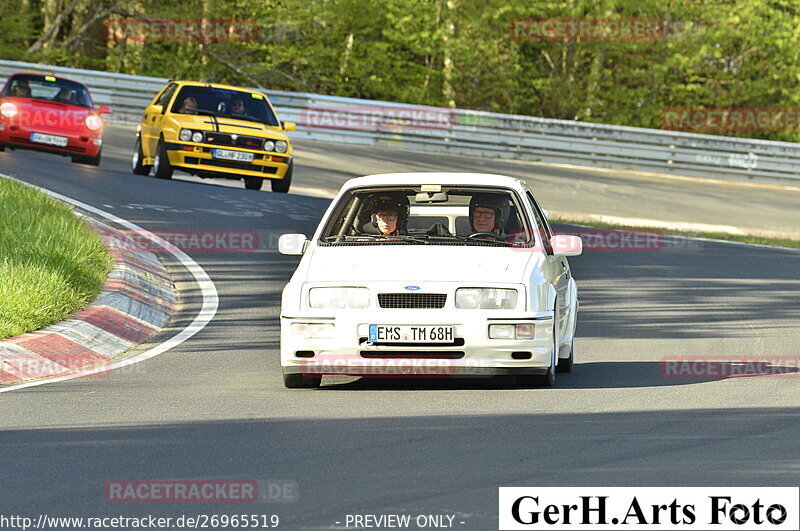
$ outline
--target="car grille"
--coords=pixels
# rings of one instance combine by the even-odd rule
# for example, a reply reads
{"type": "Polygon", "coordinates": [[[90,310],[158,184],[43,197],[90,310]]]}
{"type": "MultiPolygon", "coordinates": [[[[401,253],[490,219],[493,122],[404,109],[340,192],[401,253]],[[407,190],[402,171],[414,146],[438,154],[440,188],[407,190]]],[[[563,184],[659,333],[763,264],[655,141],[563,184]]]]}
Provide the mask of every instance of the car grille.
{"type": "Polygon", "coordinates": [[[447,296],[446,294],[425,293],[388,293],[388,294],[378,294],[379,305],[383,308],[412,309],[434,309],[443,308],[445,304],[447,296]]]}
{"type": "Polygon", "coordinates": [[[390,359],[462,359],[466,354],[462,351],[398,351],[380,350],[382,351],[360,351],[360,356],[364,358],[381,359],[379,358],[390,359]]]}
{"type": "MultiPolygon", "coordinates": [[[[418,342],[412,343],[386,342],[377,342],[371,343],[371,345],[378,346],[392,346],[399,347],[403,346],[412,347],[459,347],[464,346],[465,342],[464,338],[456,338],[450,343],[422,343],[418,342]]],[[[369,343],[368,337],[359,337],[359,344],[362,345],[369,343]]]]}
{"type": "Polygon", "coordinates": [[[251,149],[263,149],[264,138],[237,135],[237,138],[234,140],[232,135],[230,134],[215,132],[205,132],[205,143],[228,146],[236,146],[251,149]]]}
{"type": "Polygon", "coordinates": [[[251,171],[259,171],[263,173],[272,174],[277,173],[277,168],[275,167],[257,165],[250,163],[244,163],[240,162],[215,159],[201,159],[197,157],[185,157],[184,161],[187,164],[213,166],[230,168],[251,171]]]}

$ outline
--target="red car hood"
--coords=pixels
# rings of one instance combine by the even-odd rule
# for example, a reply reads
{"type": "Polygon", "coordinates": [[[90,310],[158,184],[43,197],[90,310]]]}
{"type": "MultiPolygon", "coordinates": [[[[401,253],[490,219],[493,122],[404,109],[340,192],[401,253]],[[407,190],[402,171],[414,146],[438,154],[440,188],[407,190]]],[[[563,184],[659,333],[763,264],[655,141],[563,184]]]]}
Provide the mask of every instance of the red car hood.
{"type": "Polygon", "coordinates": [[[85,124],[85,117],[94,112],[93,109],[72,105],[44,100],[26,98],[8,97],[4,100],[14,103],[18,110],[15,120],[21,124],[44,126],[69,131],[83,131],[90,132],[85,124]]]}

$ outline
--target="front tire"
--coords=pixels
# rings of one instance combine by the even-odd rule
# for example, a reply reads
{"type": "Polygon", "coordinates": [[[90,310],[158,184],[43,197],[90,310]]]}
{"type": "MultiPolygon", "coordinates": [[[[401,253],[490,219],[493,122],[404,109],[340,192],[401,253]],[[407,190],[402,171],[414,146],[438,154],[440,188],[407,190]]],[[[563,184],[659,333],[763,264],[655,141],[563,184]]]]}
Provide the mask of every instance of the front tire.
{"type": "Polygon", "coordinates": [[[293,172],[293,160],[289,164],[289,165],[285,174],[284,178],[279,180],[277,179],[271,181],[271,188],[273,192],[282,193],[288,193],[291,183],[293,172]]]}
{"type": "Polygon", "coordinates": [[[94,166],[99,166],[101,161],[102,155],[102,150],[100,150],[95,157],[81,156],[72,156],[72,162],[94,166]]]}
{"type": "Polygon", "coordinates": [[[262,178],[254,177],[244,177],[244,184],[246,189],[253,190],[259,190],[262,188],[263,180],[262,178]]]}
{"type": "Polygon", "coordinates": [[[316,388],[320,387],[322,377],[308,377],[300,373],[288,374],[283,373],[283,383],[286,388],[316,388]]]}
{"type": "Polygon", "coordinates": [[[165,179],[171,179],[173,174],[173,168],[170,164],[167,154],[165,145],[162,138],[158,144],[153,167],[155,177],[165,179]]]}
{"type": "Polygon", "coordinates": [[[563,373],[567,373],[572,372],[574,364],[574,339],[570,345],[570,353],[568,358],[562,358],[558,360],[557,372],[563,373]]]}
{"type": "Polygon", "coordinates": [[[143,164],[144,157],[141,142],[141,138],[137,136],[136,141],[134,149],[134,153],[132,157],[132,173],[139,175],[149,175],[152,166],[147,166],[143,164]]]}

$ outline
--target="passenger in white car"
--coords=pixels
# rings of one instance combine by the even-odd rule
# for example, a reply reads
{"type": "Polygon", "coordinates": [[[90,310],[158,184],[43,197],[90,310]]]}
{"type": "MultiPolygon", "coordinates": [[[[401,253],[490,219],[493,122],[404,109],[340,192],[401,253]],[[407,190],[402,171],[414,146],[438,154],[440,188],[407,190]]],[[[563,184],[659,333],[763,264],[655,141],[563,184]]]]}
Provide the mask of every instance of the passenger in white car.
{"type": "Polygon", "coordinates": [[[473,195],[470,201],[469,209],[470,225],[474,234],[489,234],[501,238],[505,238],[506,236],[504,229],[508,220],[510,208],[507,196],[504,194],[481,193],[473,195]]]}

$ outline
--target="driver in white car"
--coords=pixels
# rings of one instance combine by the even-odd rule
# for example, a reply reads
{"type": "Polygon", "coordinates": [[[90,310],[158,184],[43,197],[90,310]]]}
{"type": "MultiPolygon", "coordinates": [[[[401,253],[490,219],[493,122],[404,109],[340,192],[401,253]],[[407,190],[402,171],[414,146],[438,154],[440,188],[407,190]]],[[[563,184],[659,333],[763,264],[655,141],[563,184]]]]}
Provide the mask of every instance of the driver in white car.
{"type": "Polygon", "coordinates": [[[370,219],[362,228],[362,233],[369,234],[374,234],[386,236],[406,235],[406,225],[409,209],[408,200],[405,195],[398,193],[381,193],[372,198],[371,204],[365,210],[371,214],[370,219]]]}
{"type": "Polygon", "coordinates": [[[476,194],[471,198],[469,206],[469,215],[471,228],[474,234],[491,234],[503,239],[508,236],[504,231],[508,218],[510,208],[509,207],[508,198],[504,195],[484,193],[480,194],[476,194]]]}

